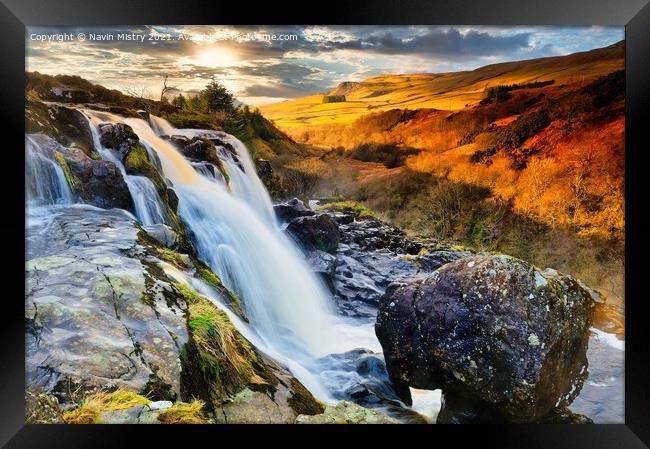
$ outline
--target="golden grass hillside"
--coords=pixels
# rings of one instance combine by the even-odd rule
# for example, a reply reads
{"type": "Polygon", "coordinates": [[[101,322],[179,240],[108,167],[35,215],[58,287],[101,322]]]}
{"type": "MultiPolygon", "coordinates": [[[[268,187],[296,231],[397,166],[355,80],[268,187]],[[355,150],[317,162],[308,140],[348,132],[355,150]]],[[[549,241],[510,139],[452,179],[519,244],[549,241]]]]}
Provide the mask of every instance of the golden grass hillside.
{"type": "MultiPolygon", "coordinates": [[[[360,117],[372,112],[379,112],[397,108],[420,109],[459,110],[479,103],[486,88],[495,86],[553,80],[555,86],[588,82],[597,77],[624,68],[624,43],[620,42],[608,47],[559,57],[553,57],[488,65],[471,71],[435,74],[407,74],[378,76],[358,82],[344,82],[326,95],[345,95],[346,102],[322,103],[324,93],[264,106],[260,108],[263,114],[294,138],[303,141],[302,136],[306,131],[329,125],[349,124],[360,117]]],[[[314,145],[320,142],[311,140],[314,145]]]]}

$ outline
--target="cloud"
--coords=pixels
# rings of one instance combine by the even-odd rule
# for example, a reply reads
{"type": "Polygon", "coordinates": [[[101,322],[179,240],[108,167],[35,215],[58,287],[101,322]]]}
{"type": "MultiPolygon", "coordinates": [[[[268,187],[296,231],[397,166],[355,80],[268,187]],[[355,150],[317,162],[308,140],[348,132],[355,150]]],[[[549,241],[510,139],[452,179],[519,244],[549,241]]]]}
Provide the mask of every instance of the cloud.
{"type": "Polygon", "coordinates": [[[624,38],[623,27],[464,27],[432,26],[172,26],[126,26],[122,27],[28,27],[26,37],[28,69],[51,74],[76,74],[107,87],[121,89],[125,86],[146,85],[152,92],[159,91],[162,77],[168,75],[172,84],[187,93],[202,88],[213,78],[217,78],[238,96],[263,100],[292,98],[329,90],[342,80],[357,80],[383,73],[436,72],[472,69],[490,63],[570,53],[608,45],[624,38]],[[29,33],[63,33],[78,33],[161,33],[203,35],[209,38],[204,40],[122,41],[46,42],[29,40],[29,33]],[[295,35],[298,39],[273,41],[238,39],[232,37],[249,33],[295,35]]]}

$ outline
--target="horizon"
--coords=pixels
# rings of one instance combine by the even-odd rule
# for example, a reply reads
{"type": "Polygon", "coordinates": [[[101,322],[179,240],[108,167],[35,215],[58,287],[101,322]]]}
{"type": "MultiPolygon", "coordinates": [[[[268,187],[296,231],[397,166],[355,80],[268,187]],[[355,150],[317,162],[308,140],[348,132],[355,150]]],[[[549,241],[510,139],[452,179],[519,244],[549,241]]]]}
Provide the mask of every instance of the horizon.
{"type": "Polygon", "coordinates": [[[192,96],[214,79],[224,85],[239,101],[255,107],[328,92],[342,82],[357,82],[379,76],[394,75],[439,74],[474,70],[488,65],[572,54],[610,46],[624,40],[624,27],[498,27],[398,26],[382,27],[368,26],[350,27],[328,26],[283,27],[148,26],[107,28],[75,27],[28,27],[26,33],[26,70],[51,75],[77,75],[93,83],[125,93],[146,90],[148,98],[159,99],[164,76],[169,76],[168,84],[177,88],[165,97],[170,99],[179,94],[192,96]]]}

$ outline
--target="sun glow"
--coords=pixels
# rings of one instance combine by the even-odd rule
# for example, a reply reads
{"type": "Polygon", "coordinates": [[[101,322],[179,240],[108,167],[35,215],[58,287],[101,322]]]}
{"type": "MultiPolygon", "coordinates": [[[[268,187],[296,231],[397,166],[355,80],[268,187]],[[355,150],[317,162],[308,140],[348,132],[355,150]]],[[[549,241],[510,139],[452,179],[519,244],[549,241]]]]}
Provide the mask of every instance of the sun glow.
{"type": "Polygon", "coordinates": [[[231,52],[227,50],[212,48],[198,52],[192,62],[196,65],[211,68],[232,66],[238,63],[238,58],[231,52]]]}

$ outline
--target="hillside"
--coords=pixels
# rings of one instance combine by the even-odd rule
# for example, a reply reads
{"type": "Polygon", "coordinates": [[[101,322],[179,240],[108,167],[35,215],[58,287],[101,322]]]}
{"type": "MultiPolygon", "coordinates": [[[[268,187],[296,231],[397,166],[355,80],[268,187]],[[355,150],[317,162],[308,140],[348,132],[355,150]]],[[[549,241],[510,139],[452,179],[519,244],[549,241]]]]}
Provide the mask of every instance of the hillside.
{"type": "MultiPolygon", "coordinates": [[[[126,94],[118,90],[106,88],[78,76],[58,75],[54,76],[33,72],[26,72],[26,100],[28,104],[44,101],[65,103],[82,104],[95,109],[104,109],[128,117],[140,117],[137,111],[143,110],[166,119],[175,126],[181,128],[200,128],[224,130],[234,134],[248,145],[255,158],[271,158],[286,154],[301,156],[310,154],[310,149],[303,145],[297,143],[257,111],[246,108],[236,108],[228,114],[221,111],[208,111],[197,108],[181,107],[167,101],[158,101],[126,94]]],[[[234,103],[241,103],[234,99],[234,103]]]]}
{"type": "Polygon", "coordinates": [[[624,43],[602,49],[561,57],[492,65],[471,72],[437,75],[405,75],[378,77],[361,82],[343,82],[328,95],[344,95],[348,101],[309,105],[312,97],[265,107],[264,113],[296,140],[322,149],[323,156],[292,163],[293,168],[320,179],[304,197],[337,195],[358,200],[394,224],[421,235],[454,240],[474,248],[507,252],[545,266],[554,266],[571,273],[594,285],[610,298],[623,299],[625,99],[624,43]],[[283,118],[275,118],[279,107],[288,110],[301,103],[304,122],[297,126],[286,126],[283,118]],[[352,106],[390,97],[395,101],[355,117],[352,106]],[[434,107],[441,96],[464,98],[454,111],[434,107]]]}
{"type": "Polygon", "coordinates": [[[493,64],[469,71],[435,74],[407,74],[378,76],[358,82],[344,82],[331,91],[260,107],[262,113],[295,138],[299,138],[303,132],[314,127],[333,124],[347,124],[366,114],[398,108],[419,109],[424,108],[446,110],[457,110],[480,103],[486,88],[495,86],[554,80],[552,92],[558,94],[577,85],[582,85],[600,76],[624,68],[624,42],[619,42],[609,47],[563,56],[493,64]],[[346,102],[322,103],[323,95],[346,95],[346,102]]]}

